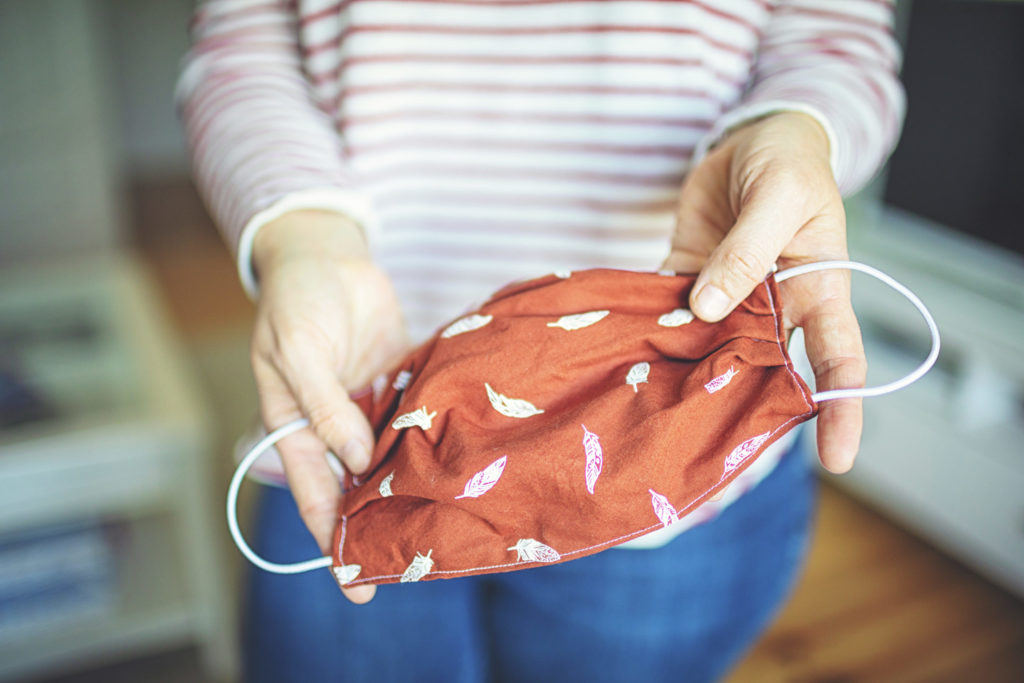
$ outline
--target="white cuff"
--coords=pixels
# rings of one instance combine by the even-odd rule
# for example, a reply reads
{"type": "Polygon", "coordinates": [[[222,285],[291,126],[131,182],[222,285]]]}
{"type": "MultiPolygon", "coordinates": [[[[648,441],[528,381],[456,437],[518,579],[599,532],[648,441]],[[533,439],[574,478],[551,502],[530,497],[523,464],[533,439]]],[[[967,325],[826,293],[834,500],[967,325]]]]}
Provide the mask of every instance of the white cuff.
{"type": "Polygon", "coordinates": [[[790,100],[767,100],[742,105],[722,116],[696,146],[691,167],[695,167],[707,154],[713,145],[720,141],[722,137],[734,129],[767,115],[787,111],[803,113],[815,119],[823,128],[829,143],[829,160],[834,179],[838,180],[837,172],[838,166],[838,146],[835,131],[830,121],[819,109],[807,104],[790,100]]]}
{"type": "Polygon", "coordinates": [[[247,294],[254,300],[258,297],[258,283],[252,264],[252,250],[255,236],[263,226],[288,212],[299,210],[319,210],[332,211],[343,215],[359,224],[369,244],[377,229],[375,216],[371,203],[363,193],[334,187],[324,187],[304,190],[288,194],[252,216],[243,228],[237,247],[237,267],[240,280],[247,294]]]}

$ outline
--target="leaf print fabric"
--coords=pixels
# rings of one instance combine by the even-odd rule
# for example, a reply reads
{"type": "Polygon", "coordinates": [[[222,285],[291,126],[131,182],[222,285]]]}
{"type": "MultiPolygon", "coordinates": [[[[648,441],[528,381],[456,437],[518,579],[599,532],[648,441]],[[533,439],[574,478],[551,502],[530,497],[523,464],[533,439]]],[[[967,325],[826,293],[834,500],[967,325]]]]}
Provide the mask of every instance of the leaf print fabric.
{"type": "Polygon", "coordinates": [[[469,497],[476,498],[482,495],[491,489],[498,481],[504,470],[507,459],[507,456],[503,456],[492,463],[486,468],[475,475],[466,483],[463,494],[455,497],[456,499],[469,497]]]}
{"type": "Polygon", "coordinates": [[[671,312],[661,315],[658,320],[659,325],[665,327],[678,327],[691,322],[696,318],[690,310],[677,308],[671,312]]]}
{"type": "Polygon", "coordinates": [[[506,396],[495,391],[489,384],[485,383],[485,387],[489,401],[494,409],[498,412],[508,417],[519,418],[525,418],[540,414],[545,411],[541,409],[537,409],[531,402],[521,399],[513,399],[506,396]]]}
{"type": "Polygon", "coordinates": [[[729,370],[707,382],[704,386],[708,393],[712,394],[725,387],[737,373],[733,367],[730,367],[729,370]]]}
{"type": "Polygon", "coordinates": [[[583,425],[584,434],[583,439],[583,443],[586,461],[585,462],[585,481],[588,492],[593,495],[597,480],[601,473],[603,466],[603,451],[597,435],[591,432],[583,425]]]}
{"type": "Polygon", "coordinates": [[[549,546],[534,539],[531,538],[527,539],[520,539],[514,546],[507,549],[517,551],[519,561],[524,562],[556,562],[562,558],[559,553],[549,546]]]}
{"type": "Polygon", "coordinates": [[[407,387],[412,375],[412,373],[406,370],[401,370],[396,376],[391,386],[397,391],[402,391],[407,387]]]}
{"type": "Polygon", "coordinates": [[[393,472],[383,479],[378,488],[379,493],[383,497],[387,497],[393,495],[391,488],[391,483],[394,477],[394,472],[393,472]]]}
{"type": "Polygon", "coordinates": [[[725,461],[725,469],[726,473],[730,472],[735,469],[757,451],[770,435],[770,432],[766,432],[751,438],[738,445],[727,457],[725,461]]]}
{"type": "Polygon", "coordinates": [[[649,489],[652,506],[657,517],[666,528],[672,524],[679,521],[678,514],[666,497],[656,492],[652,489],[649,489]]]}
{"type": "Polygon", "coordinates": [[[558,321],[546,323],[548,327],[559,327],[568,331],[572,331],[585,328],[595,324],[603,319],[611,312],[607,310],[600,310],[577,314],[562,316],[558,321]]]}
{"type": "Polygon", "coordinates": [[[634,392],[638,392],[637,384],[647,382],[650,370],[650,365],[646,362],[642,362],[634,365],[627,374],[626,383],[633,387],[634,392]]]}
{"type": "Polygon", "coordinates": [[[437,416],[437,411],[428,414],[425,405],[424,407],[398,417],[391,425],[393,429],[398,430],[416,426],[426,430],[431,428],[433,418],[437,416]]]}
{"type": "Polygon", "coordinates": [[[778,291],[771,277],[721,323],[687,324],[694,319],[686,307],[694,276],[582,269],[563,279],[548,274],[506,287],[394,364],[383,393],[351,392],[372,427],[376,445],[362,486],[347,474],[334,541],[335,576],[339,582],[360,567],[347,586],[436,580],[546,566],[590,555],[659,529],[679,530],[701,516],[689,514],[751,465],[770,441],[816,412],[807,387],[790,369],[781,333],[778,291]]]}
{"type": "Polygon", "coordinates": [[[446,328],[441,334],[441,338],[447,339],[463,333],[479,329],[490,323],[493,318],[491,315],[481,315],[473,314],[457,320],[446,328]]]}
{"type": "Polygon", "coordinates": [[[416,557],[414,558],[400,578],[401,583],[415,582],[420,580],[432,570],[434,562],[430,556],[433,551],[429,550],[426,556],[417,553],[416,557]]]}
{"type": "Polygon", "coordinates": [[[349,564],[347,565],[337,566],[332,569],[339,584],[345,585],[355,580],[361,572],[361,566],[357,564],[349,564]]]}

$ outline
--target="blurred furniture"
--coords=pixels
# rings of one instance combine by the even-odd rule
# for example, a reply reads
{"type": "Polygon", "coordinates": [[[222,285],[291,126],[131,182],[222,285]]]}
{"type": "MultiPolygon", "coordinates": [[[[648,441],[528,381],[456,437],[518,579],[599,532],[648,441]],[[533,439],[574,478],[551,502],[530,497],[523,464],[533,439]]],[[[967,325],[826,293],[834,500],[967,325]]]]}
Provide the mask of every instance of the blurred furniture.
{"type": "Polygon", "coordinates": [[[26,615],[11,628],[0,628],[0,680],[42,675],[189,644],[199,645],[209,677],[229,681],[236,673],[236,651],[221,556],[227,549],[214,546],[213,530],[224,521],[212,505],[210,427],[205,420],[207,412],[155,294],[139,263],[124,254],[0,270],[0,371],[6,392],[29,396],[30,411],[7,408],[0,433],[0,611],[17,608],[26,615]],[[45,590],[38,585],[49,575],[62,589],[45,590]],[[35,605],[24,596],[34,580],[35,605]]]}
{"type": "Polygon", "coordinates": [[[24,258],[113,247],[120,235],[121,211],[118,194],[119,170],[114,82],[109,79],[102,22],[97,3],[91,0],[38,0],[30,3],[0,2],[0,216],[0,263],[12,263],[24,258]]]}
{"type": "MultiPolygon", "coordinates": [[[[852,472],[834,480],[945,551],[1015,593],[1024,597],[1024,240],[1022,236],[1018,161],[1024,151],[1024,95],[1017,85],[1024,74],[1020,36],[1024,23],[1024,2],[942,0],[898,3],[897,33],[904,47],[903,79],[909,104],[901,142],[882,177],[847,206],[852,256],[882,268],[914,290],[932,310],[944,336],[939,365],[917,384],[894,395],[864,400],[865,428],[861,454],[852,472]]],[[[865,334],[871,384],[896,379],[913,367],[927,354],[927,337],[919,316],[893,293],[854,274],[854,303],[865,334]]]]}
{"type": "MultiPolygon", "coordinates": [[[[861,452],[852,471],[832,480],[955,557],[1018,595],[1024,596],[1024,316],[1024,259],[915,215],[883,204],[850,203],[851,256],[883,269],[915,291],[931,309],[943,335],[943,347],[938,366],[918,383],[897,393],[864,401],[865,428],[861,452]]],[[[894,292],[853,275],[854,306],[863,327],[869,365],[869,385],[900,378],[927,355],[928,337],[921,317],[894,292]]]]}

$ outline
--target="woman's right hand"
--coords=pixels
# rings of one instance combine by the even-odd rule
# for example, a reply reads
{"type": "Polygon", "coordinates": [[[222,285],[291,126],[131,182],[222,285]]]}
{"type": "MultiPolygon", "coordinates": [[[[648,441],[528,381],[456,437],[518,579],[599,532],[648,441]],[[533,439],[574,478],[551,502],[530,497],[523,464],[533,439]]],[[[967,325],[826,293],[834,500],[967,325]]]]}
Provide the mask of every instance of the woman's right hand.
{"type": "MultiPolygon", "coordinates": [[[[277,444],[289,484],[302,518],[325,555],[329,555],[342,489],[325,456],[327,449],[337,455],[348,470],[356,475],[367,468],[373,448],[373,433],[361,410],[350,400],[348,392],[362,387],[397,362],[409,347],[397,299],[388,277],[372,263],[360,227],[341,215],[324,211],[292,211],[260,228],[253,245],[253,262],[260,282],[260,296],[250,355],[258,391],[263,423],[269,431],[301,417],[309,418],[312,427],[291,435],[277,444]]],[[[360,586],[342,591],[352,602],[363,603],[374,597],[374,586],[360,586]]]]}

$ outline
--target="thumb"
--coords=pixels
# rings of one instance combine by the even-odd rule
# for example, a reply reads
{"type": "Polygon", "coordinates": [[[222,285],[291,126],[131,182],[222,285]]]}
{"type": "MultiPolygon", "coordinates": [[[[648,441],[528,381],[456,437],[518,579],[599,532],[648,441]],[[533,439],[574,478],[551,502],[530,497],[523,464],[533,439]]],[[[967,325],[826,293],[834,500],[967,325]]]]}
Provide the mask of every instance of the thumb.
{"type": "Polygon", "coordinates": [[[363,473],[370,463],[374,440],[372,430],[360,408],[352,401],[333,370],[331,360],[318,347],[297,345],[292,347],[283,368],[283,374],[303,414],[307,416],[316,435],[344,464],[354,474],[363,473]]]}
{"type": "Polygon", "coordinates": [[[702,321],[715,322],[725,317],[764,280],[782,251],[800,227],[779,199],[766,199],[762,196],[751,198],[741,211],[735,224],[718,246],[714,249],[696,281],[690,296],[691,309],[702,321]]]}

